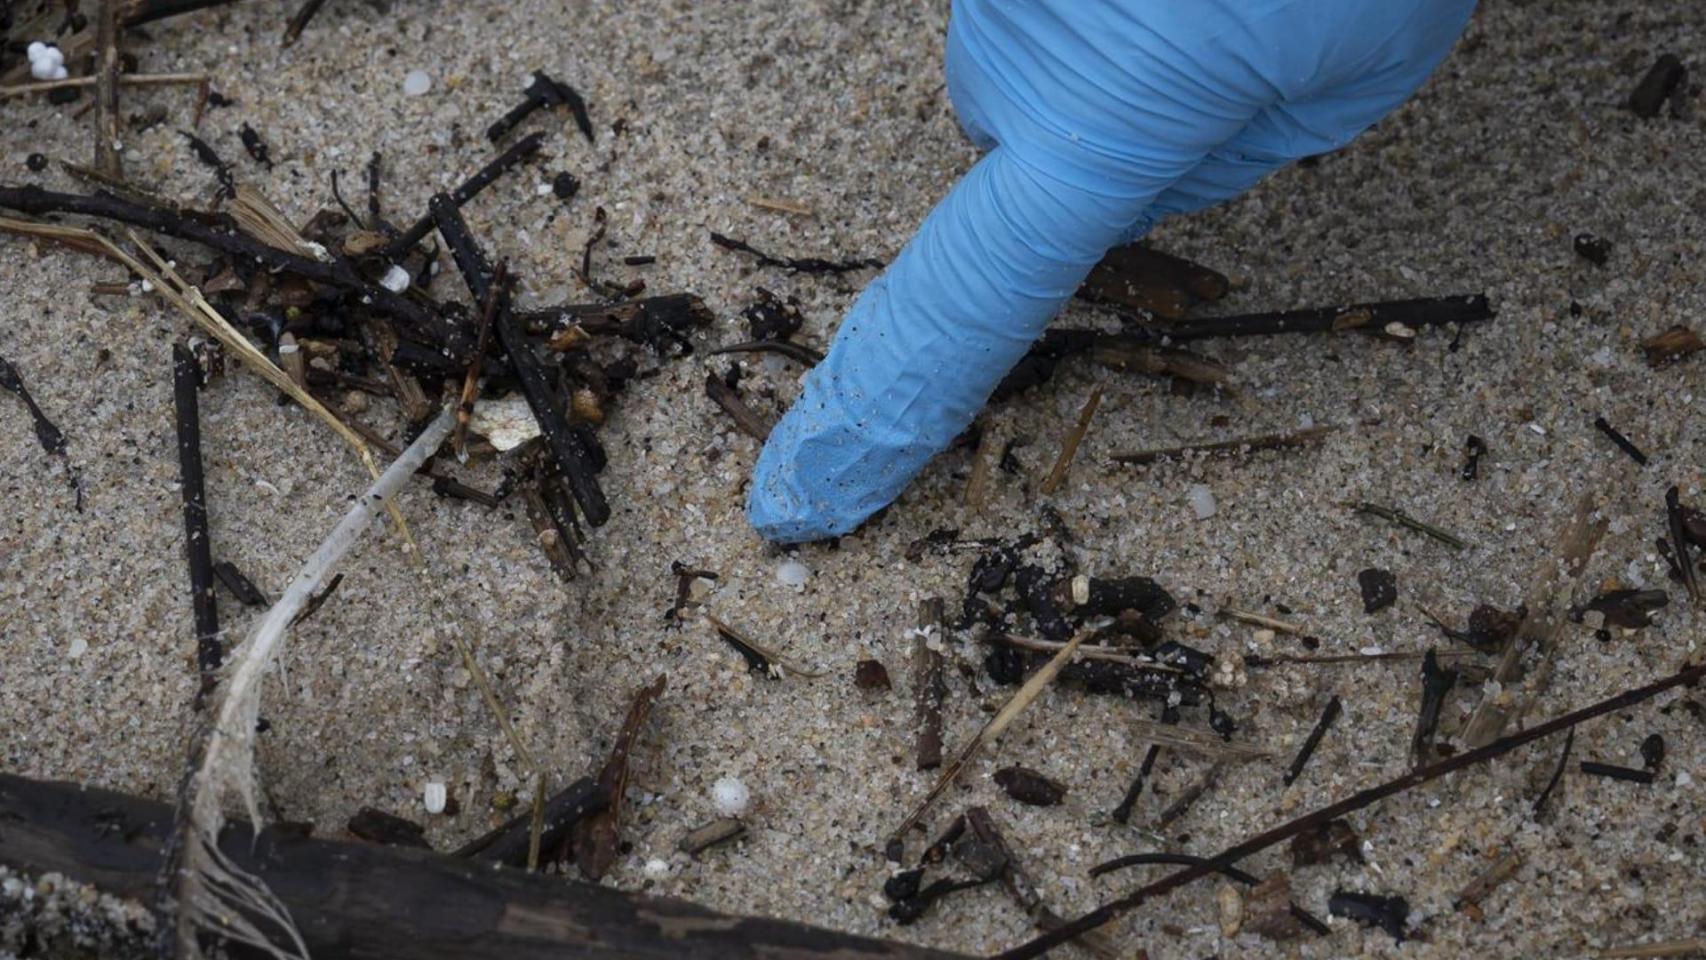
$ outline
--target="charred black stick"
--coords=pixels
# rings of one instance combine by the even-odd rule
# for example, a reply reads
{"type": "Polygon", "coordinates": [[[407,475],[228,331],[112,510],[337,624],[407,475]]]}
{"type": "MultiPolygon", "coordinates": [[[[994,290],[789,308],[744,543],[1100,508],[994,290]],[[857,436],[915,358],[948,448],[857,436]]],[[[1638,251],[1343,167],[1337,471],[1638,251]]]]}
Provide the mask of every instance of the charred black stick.
{"type": "Polygon", "coordinates": [[[837,274],[868,269],[882,269],[885,265],[883,261],[872,258],[858,258],[836,261],[813,257],[800,258],[775,256],[764,252],[743,241],[712,231],[709,236],[714,244],[725,249],[753,255],[761,266],[779,267],[799,273],[826,274],[837,274]]]}
{"type": "Polygon", "coordinates": [[[1339,696],[1334,695],[1324,709],[1322,715],[1288,769],[1283,781],[1288,786],[1296,780],[1332,725],[1341,714],[1342,706],[1339,696]]]}
{"type": "Polygon", "coordinates": [[[452,451],[459,461],[466,461],[465,447],[467,430],[476,402],[483,359],[488,348],[493,321],[500,300],[507,296],[506,284],[507,260],[502,260],[497,266],[492,283],[484,298],[478,330],[476,346],[465,376],[452,439],[452,451]]]}
{"type": "Polygon", "coordinates": [[[1135,804],[1141,793],[1147,777],[1152,770],[1160,748],[1159,744],[1151,744],[1141,764],[1139,771],[1129,786],[1121,802],[1112,813],[1113,820],[1123,824],[1128,823],[1135,804]]]}
{"type": "Polygon", "coordinates": [[[1584,774],[1642,784],[1654,783],[1655,775],[1654,771],[1585,760],[1580,762],[1580,770],[1584,774]]]}
{"type": "Polygon", "coordinates": [[[1698,603],[1701,598],[1701,592],[1689,545],[1690,539],[1687,529],[1686,509],[1681,505],[1679,486],[1671,485],[1665,494],[1669,540],[1682,581],[1692,602],[1698,603]]]}
{"type": "MultiPolygon", "coordinates": [[[[500,303],[492,322],[500,344],[509,356],[512,367],[554,459],[589,525],[600,527],[610,518],[610,509],[596,478],[595,455],[569,424],[556,391],[520,325],[506,304],[500,303]]],[[[461,217],[458,205],[450,195],[438,194],[429,203],[434,221],[473,296],[484,301],[491,287],[491,269],[486,258],[461,217]]]]}
{"type": "Polygon", "coordinates": [[[1326,823],[1365,808],[1381,800],[1467,768],[1489,761],[1547,736],[1570,729],[1592,719],[1637,705],[1675,688],[1699,683],[1706,674],[1706,664],[1698,664],[1646,685],[1630,689],[1583,708],[1418,769],[1301,816],[1242,841],[1198,865],[1182,870],[1089,912],[1036,939],[997,955],[997,960],[1031,960],[1068,941],[1084,931],[1100,927],[1145,902],[1326,823]]]}
{"type": "Polygon", "coordinates": [[[12,393],[21,400],[32,419],[33,427],[40,445],[48,454],[60,454],[66,449],[67,443],[64,435],[39,407],[23,382],[15,367],[3,357],[0,357],[0,388],[12,393]]]}
{"type": "MultiPolygon", "coordinates": [[[[537,151],[543,141],[543,134],[536,132],[517,141],[448,194],[449,202],[459,208],[481,192],[500,176],[537,151]]],[[[397,260],[407,253],[435,227],[436,219],[429,209],[429,214],[420,218],[382,251],[382,256],[388,260],[397,260]]],[[[441,194],[433,198],[433,202],[446,195],[441,194]]]]}
{"type": "MultiPolygon", "coordinates": [[[[583,777],[551,797],[545,804],[541,840],[541,849],[552,849],[560,845],[570,829],[585,816],[605,808],[609,802],[609,793],[590,777],[583,777]]],[[[453,852],[453,857],[483,860],[518,868],[525,867],[530,849],[532,816],[530,811],[519,815],[453,852]]]]}
{"type": "Polygon", "coordinates": [[[1355,330],[1382,333],[1393,323],[1412,330],[1420,327],[1477,322],[1491,319],[1495,316],[1485,295],[1455,295],[1443,297],[1377,302],[1338,307],[1329,307],[1181,321],[1158,329],[1172,340],[1181,341],[1220,337],[1344,331],[1355,330]]]}
{"type": "Polygon", "coordinates": [[[523,101],[490,126],[485,134],[494,144],[539,108],[566,106],[570,109],[577,126],[589,143],[594,141],[594,132],[584,98],[571,86],[555,79],[541,71],[535,71],[533,77],[525,91],[523,101]]]}
{"type": "Polygon", "coordinates": [[[220,638],[214,578],[199,431],[198,366],[192,353],[183,344],[173,344],[174,399],[185,534],[185,545],[190,581],[196,643],[196,657],[201,679],[194,706],[199,710],[214,686],[224,653],[220,638]]]}
{"type": "Polygon", "coordinates": [[[1642,118],[1650,119],[1657,116],[1663,103],[1669,98],[1674,90],[1687,80],[1687,68],[1673,53],[1661,54],[1631,93],[1628,103],[1630,110],[1642,118]]]}
{"type": "Polygon", "coordinates": [[[270,605],[268,599],[260,589],[230,561],[218,561],[213,566],[213,571],[218,580],[245,606],[262,607],[270,605]]]}
{"type": "Polygon", "coordinates": [[[1647,456],[1626,436],[1615,428],[1603,417],[1596,417],[1593,423],[1595,427],[1640,466],[1646,466],[1649,462],[1647,456]]]}
{"type": "Polygon", "coordinates": [[[1573,746],[1575,730],[1571,729],[1567,735],[1566,740],[1553,773],[1541,793],[1536,799],[1532,808],[1534,816],[1539,817],[1548,801],[1563,777],[1573,746]]]}
{"type": "Polygon", "coordinates": [[[345,261],[338,259],[327,262],[289,252],[264,244],[240,231],[229,216],[174,211],[101,192],[90,195],[65,194],[43,190],[34,186],[14,187],[0,186],[0,207],[38,216],[59,213],[116,221],[207,246],[233,256],[249,260],[351,293],[375,310],[397,319],[412,335],[445,350],[458,362],[465,362],[472,345],[464,332],[425,306],[363,278],[345,261]]]}

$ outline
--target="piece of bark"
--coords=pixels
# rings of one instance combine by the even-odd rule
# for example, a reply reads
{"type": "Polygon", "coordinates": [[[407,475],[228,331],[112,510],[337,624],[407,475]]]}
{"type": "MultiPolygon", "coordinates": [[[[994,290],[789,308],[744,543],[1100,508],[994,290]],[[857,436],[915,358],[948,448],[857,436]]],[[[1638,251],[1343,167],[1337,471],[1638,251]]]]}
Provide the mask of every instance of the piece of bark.
{"type": "MultiPolygon", "coordinates": [[[[951,960],[959,955],[770,919],[724,915],[677,899],[654,897],[466,861],[425,851],[334,841],[266,829],[257,835],[248,823],[232,821],[220,835],[220,848],[236,867],[261,879],[291,914],[316,960],[554,960],[570,956],[591,960],[865,960],[951,960]]],[[[92,787],[31,780],[0,772],[0,865],[31,875],[57,873],[120,897],[153,904],[175,813],[170,805],[92,787]]]]}
{"type": "Polygon", "coordinates": [[[1230,289],[1230,283],[1224,275],[1188,260],[1135,244],[1110,249],[1088,275],[1076,295],[1081,299],[1148,312],[1169,320],[1181,319],[1196,304],[1221,300],[1230,289]]]}
{"type": "Polygon", "coordinates": [[[373,844],[430,849],[430,845],[424,838],[424,826],[401,817],[370,807],[362,807],[346,823],[346,830],[355,837],[373,844]]]}
{"type": "Polygon", "coordinates": [[[679,849],[691,856],[695,856],[709,847],[737,838],[746,832],[746,826],[738,818],[723,818],[711,822],[689,832],[680,842],[679,849]]]}
{"type": "Polygon", "coordinates": [[[1282,941],[1296,939],[1304,933],[1304,926],[1296,914],[1289,875],[1275,871],[1245,893],[1242,930],[1271,940],[1282,941]]]}
{"type": "Polygon", "coordinates": [[[1641,345],[1648,365],[1654,368],[1660,368],[1706,348],[1706,342],[1690,328],[1679,324],[1642,341],[1641,345]]]}
{"type": "Polygon", "coordinates": [[[1012,799],[1030,806],[1055,806],[1062,802],[1068,789],[1062,784],[1036,771],[1016,765],[1003,768],[995,772],[993,779],[1012,799]]]}
{"type": "Polygon", "coordinates": [[[1674,54],[1666,53],[1659,56],[1631,93],[1628,103],[1629,109],[1638,116],[1647,119],[1656,118],[1663,105],[1675,89],[1686,83],[1687,68],[1674,54]]]}
{"type": "Polygon", "coordinates": [[[931,631],[939,638],[943,614],[943,600],[931,597],[920,606],[914,656],[915,709],[914,713],[916,770],[928,770],[938,768],[942,761],[942,725],[941,706],[946,693],[943,656],[929,647],[931,631]]]}
{"type": "MultiPolygon", "coordinates": [[[[610,801],[609,793],[592,778],[584,776],[549,798],[542,809],[540,850],[555,853],[562,847],[571,829],[585,817],[606,808],[610,801]]],[[[517,868],[526,867],[531,844],[533,811],[528,810],[454,851],[452,856],[498,863],[517,868]]]]}
{"type": "Polygon", "coordinates": [[[655,702],[665,688],[666,678],[660,675],[649,685],[637,691],[608,759],[598,778],[599,784],[611,800],[605,809],[580,820],[573,830],[575,859],[583,875],[595,882],[613,865],[619,852],[621,821],[621,805],[629,774],[629,760],[633,745],[655,702]]]}

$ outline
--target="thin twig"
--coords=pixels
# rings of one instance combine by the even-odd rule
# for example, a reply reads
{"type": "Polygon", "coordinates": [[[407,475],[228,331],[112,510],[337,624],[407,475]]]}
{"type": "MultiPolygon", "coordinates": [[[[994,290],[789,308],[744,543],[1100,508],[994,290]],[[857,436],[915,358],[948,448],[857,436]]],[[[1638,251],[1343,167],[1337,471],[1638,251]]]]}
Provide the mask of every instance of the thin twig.
{"type": "Polygon", "coordinates": [[[1077,918],[1058,929],[996,956],[998,960],[1030,960],[1088,930],[1100,927],[1152,898],[1159,896],[1330,821],[1365,808],[1381,800],[1508,753],[1530,743],[1595,718],[1632,707],[1676,687],[1698,683],[1706,674],[1706,663],[1687,667],[1658,681],[1623,692],[1589,706],[1500,739],[1477,749],[1469,750],[1362,791],[1238,843],[1200,865],[1182,870],[1077,918]]]}
{"type": "Polygon", "coordinates": [[[1158,460],[1178,458],[1191,453],[1204,453],[1256,451],[1293,448],[1315,443],[1337,428],[1324,425],[1295,431],[1269,434],[1223,441],[1206,442],[1116,454],[1111,458],[1114,462],[1129,465],[1140,465],[1152,463],[1158,460]]]}
{"type": "Polygon", "coordinates": [[[1038,491],[1045,496],[1053,495],[1064,480],[1078,449],[1088,430],[1101,401],[1102,390],[1099,385],[1093,389],[1081,409],[1076,423],[1065,439],[1062,448],[1052,469],[1038,491]]]}
{"type": "Polygon", "coordinates": [[[1358,512],[1379,517],[1428,536],[1455,549],[1464,549],[1467,545],[1463,540],[1451,534],[1408,515],[1400,510],[1366,502],[1346,502],[1344,505],[1358,512]]]}
{"type": "Polygon", "coordinates": [[[453,453],[459,462],[466,462],[466,434],[479,389],[479,380],[500,298],[506,295],[506,282],[508,263],[507,258],[500,260],[494,271],[492,281],[483,302],[477,337],[477,345],[465,375],[452,442],[453,453]]]}
{"type": "Polygon", "coordinates": [[[181,344],[173,344],[173,376],[175,413],[185,534],[185,551],[188,565],[200,683],[194,701],[195,709],[201,709],[214,686],[224,656],[213,584],[214,577],[201,450],[198,394],[198,364],[188,348],[181,344]]]}
{"type": "Polygon", "coordinates": [[[1694,938],[1685,940],[1668,941],[1612,948],[1597,954],[1601,958],[1651,958],[1686,957],[1706,952],[1706,939],[1694,938]]]}

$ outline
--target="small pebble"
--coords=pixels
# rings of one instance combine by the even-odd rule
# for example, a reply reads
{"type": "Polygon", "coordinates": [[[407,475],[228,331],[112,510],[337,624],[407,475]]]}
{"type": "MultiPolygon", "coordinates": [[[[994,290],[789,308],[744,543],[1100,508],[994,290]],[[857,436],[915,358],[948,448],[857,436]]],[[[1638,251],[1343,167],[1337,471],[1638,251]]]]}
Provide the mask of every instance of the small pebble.
{"type": "Polygon", "coordinates": [[[448,798],[447,786],[443,783],[434,781],[426,784],[423,793],[423,805],[427,812],[435,815],[443,813],[446,809],[448,798]]]}
{"type": "Polygon", "coordinates": [[[746,785],[739,779],[732,777],[722,777],[713,784],[712,793],[713,804],[719,815],[726,817],[737,817],[745,813],[750,803],[750,793],[746,785]]]}
{"type": "Polygon", "coordinates": [[[74,636],[70,642],[68,649],[67,654],[70,659],[78,659],[88,650],[88,642],[83,636],[74,636]]]}
{"type": "Polygon", "coordinates": [[[798,589],[803,588],[813,572],[804,563],[790,557],[777,567],[776,578],[782,585],[798,589]]]}
{"type": "Polygon", "coordinates": [[[412,277],[407,269],[393,263],[379,282],[382,286],[394,293],[401,293],[408,289],[412,282],[412,277]]]}
{"type": "Polygon", "coordinates": [[[48,165],[48,159],[43,153],[31,153],[26,160],[26,167],[32,172],[41,172],[45,171],[48,165]]]}
{"type": "Polygon", "coordinates": [[[572,199],[578,192],[580,188],[580,181],[573,174],[566,172],[560,172],[553,178],[550,189],[558,199],[566,201],[572,199]]]}
{"type": "Polygon", "coordinates": [[[427,93],[431,89],[432,81],[426,72],[419,70],[409,72],[404,78],[403,89],[404,96],[418,97],[427,93]]]}
{"type": "Polygon", "coordinates": [[[1187,492],[1188,500],[1196,518],[1200,520],[1207,519],[1215,515],[1217,508],[1217,503],[1212,491],[1205,485],[1197,484],[1191,486],[1187,492]]]}

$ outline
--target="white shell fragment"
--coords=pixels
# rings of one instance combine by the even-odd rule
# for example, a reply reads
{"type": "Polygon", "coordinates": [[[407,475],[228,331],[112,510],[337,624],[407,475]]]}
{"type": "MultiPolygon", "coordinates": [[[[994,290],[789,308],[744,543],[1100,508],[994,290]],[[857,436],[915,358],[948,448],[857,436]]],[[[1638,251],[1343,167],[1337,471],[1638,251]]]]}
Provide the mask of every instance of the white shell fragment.
{"type": "Polygon", "coordinates": [[[427,813],[435,815],[443,813],[447,806],[448,797],[446,784],[435,781],[426,784],[424,788],[423,803],[427,813]]]}
{"type": "Polygon", "coordinates": [[[1206,485],[1196,484],[1191,486],[1187,492],[1187,498],[1197,520],[1203,520],[1211,517],[1217,512],[1217,503],[1212,491],[1206,485]]]}
{"type": "Polygon", "coordinates": [[[410,97],[418,97],[424,95],[430,90],[432,83],[430,76],[426,72],[419,70],[412,70],[405,76],[403,84],[403,93],[410,97]]]}
{"type": "Polygon", "coordinates": [[[812,573],[809,567],[795,558],[789,557],[780,564],[776,571],[776,578],[782,585],[798,589],[804,587],[812,573]]]}
{"type": "Polygon", "coordinates": [[[510,394],[494,400],[479,400],[469,420],[469,428],[474,432],[487,438],[498,451],[507,451],[525,442],[541,435],[541,429],[524,397],[517,394],[510,394]]]}
{"type": "Polygon", "coordinates": [[[712,800],[717,813],[724,817],[738,817],[746,812],[750,803],[750,793],[746,785],[739,779],[732,777],[724,777],[717,780],[712,786],[712,800]]]}
{"type": "Polygon", "coordinates": [[[402,266],[392,264],[380,281],[381,286],[394,293],[401,293],[408,289],[412,281],[410,273],[402,266]]]}
{"type": "Polygon", "coordinates": [[[646,876],[653,879],[659,879],[668,875],[671,867],[667,861],[659,858],[650,858],[645,864],[643,869],[646,876]]]}

